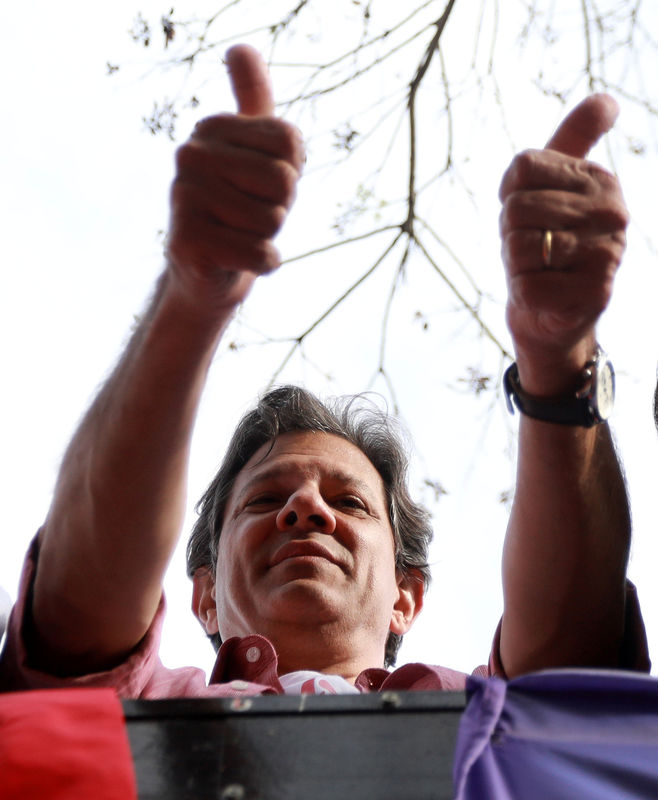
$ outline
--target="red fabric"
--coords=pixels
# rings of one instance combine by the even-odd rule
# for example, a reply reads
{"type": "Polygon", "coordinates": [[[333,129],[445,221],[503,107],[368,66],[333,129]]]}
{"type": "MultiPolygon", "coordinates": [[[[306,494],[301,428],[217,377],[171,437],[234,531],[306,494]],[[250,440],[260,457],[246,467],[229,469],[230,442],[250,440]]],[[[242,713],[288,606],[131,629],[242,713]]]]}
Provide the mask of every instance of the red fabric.
{"type": "Polygon", "coordinates": [[[136,784],[131,753],[126,732],[122,708],[115,692],[109,689],[73,689],[21,692],[0,695],[0,800],[137,800],[136,784]]]}

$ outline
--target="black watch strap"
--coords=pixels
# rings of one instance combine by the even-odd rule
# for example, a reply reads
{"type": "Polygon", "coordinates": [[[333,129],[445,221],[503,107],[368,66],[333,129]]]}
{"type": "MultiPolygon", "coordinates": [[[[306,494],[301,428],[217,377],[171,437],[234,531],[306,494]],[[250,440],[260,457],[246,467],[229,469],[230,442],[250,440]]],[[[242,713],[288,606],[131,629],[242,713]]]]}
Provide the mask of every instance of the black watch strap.
{"type": "Polygon", "coordinates": [[[527,394],[521,387],[517,365],[513,363],[504,373],[503,384],[508,408],[512,414],[515,406],[524,415],[540,420],[565,425],[591,427],[604,421],[610,414],[614,397],[614,372],[610,363],[600,347],[595,357],[584,366],[582,385],[570,395],[551,398],[540,398],[527,394]],[[606,400],[603,408],[599,402],[598,380],[604,381],[606,392],[606,400]]]}

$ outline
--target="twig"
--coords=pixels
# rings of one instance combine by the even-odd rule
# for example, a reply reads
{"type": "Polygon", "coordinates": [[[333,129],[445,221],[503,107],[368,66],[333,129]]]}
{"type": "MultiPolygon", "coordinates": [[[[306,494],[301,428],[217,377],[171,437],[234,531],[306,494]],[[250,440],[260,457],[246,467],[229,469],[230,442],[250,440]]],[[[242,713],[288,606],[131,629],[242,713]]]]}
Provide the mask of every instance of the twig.
{"type": "Polygon", "coordinates": [[[268,384],[268,389],[275,383],[292,356],[306,338],[362,284],[379,266],[393,249],[403,234],[401,230],[371,267],[364,273],[338,298],[302,333],[293,340],[293,345],[273,374],[268,384]]]}
{"type": "Polygon", "coordinates": [[[416,244],[424,255],[428,262],[441,278],[451,291],[457,298],[465,309],[469,312],[484,334],[499,350],[503,356],[513,360],[511,355],[502,344],[491,330],[482,319],[478,311],[464,296],[433,259],[420,240],[415,238],[416,244]]]}

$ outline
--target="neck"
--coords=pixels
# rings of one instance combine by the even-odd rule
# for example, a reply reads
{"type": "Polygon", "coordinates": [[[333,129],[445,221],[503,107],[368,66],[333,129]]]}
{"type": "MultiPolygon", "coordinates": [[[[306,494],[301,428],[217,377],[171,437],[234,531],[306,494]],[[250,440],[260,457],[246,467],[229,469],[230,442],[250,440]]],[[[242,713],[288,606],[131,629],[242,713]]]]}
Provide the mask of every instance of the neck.
{"type": "Polygon", "coordinates": [[[355,642],[354,637],[344,636],[336,637],[323,625],[311,632],[304,630],[283,636],[279,633],[274,635],[268,635],[274,646],[278,656],[278,671],[279,675],[299,670],[313,670],[321,673],[340,675],[348,681],[354,683],[359,674],[365,669],[373,667],[383,667],[384,658],[382,646],[367,642],[355,642]]]}

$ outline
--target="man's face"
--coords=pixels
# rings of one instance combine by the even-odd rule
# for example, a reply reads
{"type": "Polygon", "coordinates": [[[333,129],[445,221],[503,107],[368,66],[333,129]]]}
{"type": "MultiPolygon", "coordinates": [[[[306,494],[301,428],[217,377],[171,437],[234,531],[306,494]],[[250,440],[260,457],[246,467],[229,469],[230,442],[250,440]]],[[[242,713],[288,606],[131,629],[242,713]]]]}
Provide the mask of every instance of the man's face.
{"type": "Polygon", "coordinates": [[[396,577],[393,536],[387,510],[385,490],[379,473],[360,449],[337,435],[314,432],[281,434],[268,454],[269,443],[257,451],[238,475],[226,508],[219,545],[215,588],[218,626],[223,641],[231,636],[258,633],[275,638],[290,627],[331,624],[348,632],[360,629],[385,642],[399,593],[396,577]]]}

